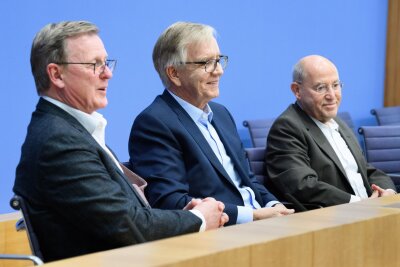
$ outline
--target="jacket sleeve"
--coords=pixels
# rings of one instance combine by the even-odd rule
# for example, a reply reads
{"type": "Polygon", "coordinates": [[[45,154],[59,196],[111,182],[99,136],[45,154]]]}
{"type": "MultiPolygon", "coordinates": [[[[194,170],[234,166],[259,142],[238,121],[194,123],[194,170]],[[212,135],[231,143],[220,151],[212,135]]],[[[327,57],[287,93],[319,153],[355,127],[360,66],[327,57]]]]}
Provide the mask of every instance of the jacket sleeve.
{"type": "MultiPolygon", "coordinates": [[[[204,171],[200,162],[195,167],[192,163],[197,160],[195,156],[186,154],[189,151],[194,148],[187,143],[189,133],[184,129],[173,131],[170,123],[176,123],[175,118],[170,120],[158,117],[148,113],[142,113],[136,118],[132,128],[129,143],[129,148],[130,160],[134,171],[147,180],[148,184],[145,190],[146,195],[150,204],[155,207],[163,209],[182,209],[193,198],[198,198],[207,197],[199,195],[199,191],[190,173],[194,173],[199,178],[204,171]]],[[[237,214],[237,206],[224,201],[225,207],[225,211],[229,217],[229,221],[228,225],[236,222],[237,214]]]]}
{"type": "Polygon", "coordinates": [[[144,208],[129,187],[124,176],[118,172],[117,167],[100,146],[93,148],[93,144],[82,138],[81,134],[71,134],[67,135],[56,135],[46,141],[46,145],[42,147],[38,161],[39,179],[37,186],[39,191],[44,197],[46,204],[59,211],[64,220],[83,230],[89,235],[101,236],[105,240],[116,246],[128,245],[172,236],[186,233],[198,231],[201,224],[201,220],[188,211],[166,211],[144,208]]]}
{"type": "Polygon", "coordinates": [[[349,203],[351,195],[344,190],[340,189],[332,183],[326,181],[337,179],[334,172],[330,172],[335,168],[329,160],[320,164],[325,164],[321,170],[316,171],[318,163],[315,165],[311,157],[316,157],[318,162],[324,156],[302,123],[289,118],[280,117],[275,122],[270,130],[267,141],[266,166],[267,179],[271,181],[281,193],[289,193],[296,197],[300,202],[317,204],[324,206],[328,206],[345,203],[349,203]],[[323,173],[324,177],[319,176],[318,171],[323,173]]]}
{"type": "Polygon", "coordinates": [[[379,186],[384,189],[391,189],[395,191],[396,193],[396,188],[394,184],[392,179],[386,174],[382,171],[378,169],[367,163],[366,164],[366,170],[368,179],[370,183],[371,184],[375,184],[379,186]]]}
{"type": "Polygon", "coordinates": [[[271,201],[278,201],[278,199],[257,179],[253,172],[250,171],[249,161],[246,154],[245,150],[238,134],[236,124],[233,117],[229,111],[223,106],[225,112],[220,114],[227,114],[229,118],[224,119],[227,121],[231,121],[231,125],[229,128],[232,132],[231,134],[235,136],[235,140],[237,140],[240,144],[237,149],[237,151],[233,156],[238,158],[238,163],[240,168],[244,172],[243,176],[249,178],[252,187],[255,194],[260,196],[262,203],[259,203],[263,206],[266,206],[267,203],[271,201]]]}

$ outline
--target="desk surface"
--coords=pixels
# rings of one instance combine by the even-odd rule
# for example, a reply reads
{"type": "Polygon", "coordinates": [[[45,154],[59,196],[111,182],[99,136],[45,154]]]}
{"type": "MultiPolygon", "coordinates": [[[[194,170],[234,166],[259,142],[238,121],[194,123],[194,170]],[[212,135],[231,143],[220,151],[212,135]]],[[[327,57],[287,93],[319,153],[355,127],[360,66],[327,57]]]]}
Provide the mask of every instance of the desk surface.
{"type": "Polygon", "coordinates": [[[328,266],[391,266],[399,262],[400,256],[397,256],[400,246],[397,241],[400,236],[400,196],[396,195],[383,198],[321,209],[239,225],[231,226],[208,232],[191,234],[162,240],[83,256],[46,264],[51,267],[79,266],[195,266],[328,266]]]}
{"type": "Polygon", "coordinates": [[[16,212],[8,213],[4,214],[0,214],[0,222],[8,221],[12,220],[16,220],[15,221],[21,218],[22,216],[20,212],[18,211],[16,212]]]}
{"type": "MultiPolygon", "coordinates": [[[[31,251],[29,246],[29,242],[25,231],[16,232],[15,224],[22,216],[20,212],[12,212],[14,213],[2,214],[0,216],[0,254],[10,254],[31,255],[31,251]]],[[[2,260],[0,262],[0,267],[6,267],[10,266],[14,267],[23,266],[32,266],[32,262],[28,261],[2,260]]]]}

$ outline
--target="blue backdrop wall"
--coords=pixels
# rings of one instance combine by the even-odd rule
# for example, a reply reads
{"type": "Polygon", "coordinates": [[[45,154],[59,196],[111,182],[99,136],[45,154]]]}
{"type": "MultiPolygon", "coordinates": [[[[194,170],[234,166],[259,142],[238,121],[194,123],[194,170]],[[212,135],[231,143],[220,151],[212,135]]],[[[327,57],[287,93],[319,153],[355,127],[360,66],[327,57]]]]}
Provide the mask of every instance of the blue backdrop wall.
{"type": "Polygon", "coordinates": [[[178,0],[162,1],[151,0],[143,1],[118,0],[114,1],[84,0],[55,1],[45,0],[37,1],[5,0],[2,4],[0,21],[1,89],[3,96],[0,108],[1,123],[0,196],[0,213],[11,212],[8,203],[11,196],[16,164],[19,160],[21,146],[26,134],[26,128],[37,101],[37,97],[30,69],[29,58],[31,42],[36,32],[47,23],[65,20],[88,20],[98,25],[110,57],[118,60],[118,65],[108,90],[109,106],[101,111],[109,121],[106,136],[108,145],[115,151],[121,160],[128,160],[127,142],[132,122],[136,115],[151,102],[156,95],[162,92],[163,87],[152,65],[151,56],[153,46],[160,33],[169,25],[177,21],[194,21],[212,25],[218,30],[220,51],[229,56],[229,64],[220,83],[220,97],[215,100],[226,105],[235,117],[239,131],[246,146],[250,144],[247,130],[241,126],[242,120],[250,118],[272,118],[280,114],[294,99],[289,88],[292,66],[300,58],[309,54],[321,54],[331,59],[337,66],[344,84],[343,100],[340,110],[350,112],[357,126],[376,124],[369,111],[373,107],[381,107],[383,102],[387,8],[386,0],[291,0],[217,1],[213,0],[193,1],[178,0]]]}

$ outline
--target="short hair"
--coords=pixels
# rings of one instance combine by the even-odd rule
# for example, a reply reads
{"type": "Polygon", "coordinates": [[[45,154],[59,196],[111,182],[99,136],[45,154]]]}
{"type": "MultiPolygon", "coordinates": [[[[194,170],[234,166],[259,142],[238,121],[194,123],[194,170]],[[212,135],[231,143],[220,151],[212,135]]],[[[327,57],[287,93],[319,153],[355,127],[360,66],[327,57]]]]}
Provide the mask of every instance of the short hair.
{"type": "Polygon", "coordinates": [[[292,78],[292,82],[295,82],[302,83],[305,78],[306,74],[304,69],[303,62],[304,61],[300,60],[294,65],[293,69],[292,78]]]}
{"type": "Polygon", "coordinates": [[[301,83],[306,79],[309,74],[309,72],[305,66],[306,64],[305,63],[309,61],[310,58],[314,58],[314,62],[315,64],[319,64],[322,62],[329,64],[334,68],[335,68],[336,72],[338,73],[336,66],[329,59],[319,55],[311,55],[304,57],[301,59],[294,65],[293,69],[292,78],[292,82],[296,82],[301,83]]]}
{"type": "Polygon", "coordinates": [[[165,88],[170,88],[170,82],[166,73],[166,69],[170,66],[178,66],[185,62],[187,57],[187,47],[189,44],[198,43],[209,40],[212,38],[216,38],[216,30],[212,27],[208,25],[188,22],[176,22],[170,26],[161,34],[156,43],[153,50],[153,63],[155,68],[158,73],[165,88]]]}
{"type": "Polygon", "coordinates": [[[65,51],[65,40],[71,37],[83,34],[98,34],[99,30],[94,24],[86,21],[64,21],[57,23],[50,23],[43,27],[36,35],[32,44],[30,60],[32,73],[34,78],[38,95],[41,95],[50,88],[50,80],[47,71],[47,64],[66,61],[67,57],[67,51],[65,51]]]}

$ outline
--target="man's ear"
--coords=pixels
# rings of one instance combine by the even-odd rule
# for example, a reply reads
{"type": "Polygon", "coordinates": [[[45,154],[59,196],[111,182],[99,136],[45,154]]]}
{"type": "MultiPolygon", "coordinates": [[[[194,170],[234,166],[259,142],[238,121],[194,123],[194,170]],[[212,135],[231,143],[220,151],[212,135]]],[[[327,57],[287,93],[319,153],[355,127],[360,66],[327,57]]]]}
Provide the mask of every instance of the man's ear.
{"type": "Polygon", "coordinates": [[[173,66],[168,66],[166,70],[166,73],[168,77],[171,82],[172,83],[176,86],[181,86],[181,82],[179,76],[178,70],[173,66]]]}
{"type": "Polygon", "coordinates": [[[47,65],[47,73],[51,82],[52,83],[59,88],[63,88],[64,86],[64,84],[62,72],[62,68],[58,65],[54,63],[51,63],[47,65]]]}
{"type": "Polygon", "coordinates": [[[299,100],[301,98],[300,94],[299,90],[300,92],[300,87],[298,83],[294,82],[292,83],[291,84],[291,89],[297,100],[299,100]]]}

